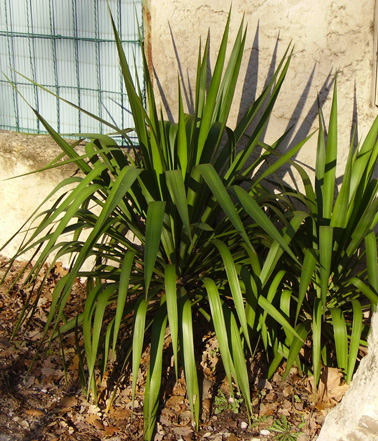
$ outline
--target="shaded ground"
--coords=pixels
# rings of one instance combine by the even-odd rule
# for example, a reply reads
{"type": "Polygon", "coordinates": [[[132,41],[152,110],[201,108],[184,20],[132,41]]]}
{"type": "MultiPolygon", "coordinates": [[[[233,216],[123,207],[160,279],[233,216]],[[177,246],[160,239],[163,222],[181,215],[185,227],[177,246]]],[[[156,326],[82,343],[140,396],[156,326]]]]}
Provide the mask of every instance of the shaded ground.
{"type": "MultiPolygon", "coordinates": [[[[117,392],[113,397],[104,392],[100,395],[98,407],[88,402],[82,393],[78,373],[78,357],[75,350],[74,336],[65,337],[64,356],[68,371],[63,370],[62,354],[57,341],[32,364],[48,313],[52,291],[57,281],[66,271],[58,265],[49,275],[46,288],[41,295],[33,322],[23,340],[20,336],[10,339],[13,330],[26,301],[28,293],[18,288],[18,284],[8,293],[9,288],[23,264],[18,262],[0,289],[0,441],[92,441],[105,439],[111,441],[143,440],[143,390],[148,352],[142,359],[133,414],[131,408],[131,385],[126,381],[120,383],[117,392]]],[[[310,379],[302,378],[294,368],[285,382],[280,381],[283,369],[275,374],[271,381],[264,379],[261,373],[263,369],[258,356],[251,365],[254,372],[253,399],[254,420],[249,423],[242,401],[237,396],[233,401],[229,399],[229,384],[215,375],[215,368],[220,358],[215,338],[210,335],[203,344],[205,348],[201,364],[204,371],[201,426],[198,434],[193,430],[183,378],[176,383],[168,373],[163,385],[163,401],[154,440],[195,440],[226,441],[245,440],[310,441],[316,438],[328,409],[340,400],[346,389],[340,381],[341,376],[337,369],[323,370],[322,381],[315,401],[310,379]]],[[[82,304],[84,287],[78,280],[70,300],[70,307],[76,311],[82,304]]],[[[1,266],[7,261],[0,257],[0,277],[4,273],[1,266]]],[[[112,379],[107,379],[109,386],[112,379]]]]}

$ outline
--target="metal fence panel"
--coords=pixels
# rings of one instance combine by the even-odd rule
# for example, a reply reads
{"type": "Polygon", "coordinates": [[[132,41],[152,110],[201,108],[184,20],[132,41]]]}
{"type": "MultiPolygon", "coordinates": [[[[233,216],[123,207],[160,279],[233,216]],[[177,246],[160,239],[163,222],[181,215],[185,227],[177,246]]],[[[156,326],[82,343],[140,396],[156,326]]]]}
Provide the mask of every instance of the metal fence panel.
{"type": "MultiPolygon", "coordinates": [[[[106,0],[0,0],[0,69],[3,73],[0,79],[0,129],[4,129],[38,133],[45,133],[44,128],[21,96],[34,108],[59,132],[67,134],[73,133],[108,132],[106,127],[46,92],[16,73],[19,72],[29,79],[47,88],[59,96],[121,127],[133,127],[133,122],[127,109],[128,103],[123,84],[106,0]],[[15,91],[3,74],[7,76],[16,86],[20,94],[15,91]]],[[[142,0],[109,0],[109,4],[123,43],[125,53],[132,66],[134,58],[138,77],[142,78],[142,61],[140,52],[138,23],[142,25],[142,0]]]]}

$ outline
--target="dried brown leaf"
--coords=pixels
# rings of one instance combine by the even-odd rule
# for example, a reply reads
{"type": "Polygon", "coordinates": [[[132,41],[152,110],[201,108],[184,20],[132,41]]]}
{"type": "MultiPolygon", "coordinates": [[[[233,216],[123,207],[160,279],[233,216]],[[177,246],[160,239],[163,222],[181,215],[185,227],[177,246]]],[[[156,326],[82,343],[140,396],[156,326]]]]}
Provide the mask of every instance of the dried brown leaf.
{"type": "Polygon", "coordinates": [[[25,413],[30,416],[35,417],[44,417],[45,415],[46,414],[42,411],[38,409],[28,409],[24,411],[26,412],[25,413]]]}

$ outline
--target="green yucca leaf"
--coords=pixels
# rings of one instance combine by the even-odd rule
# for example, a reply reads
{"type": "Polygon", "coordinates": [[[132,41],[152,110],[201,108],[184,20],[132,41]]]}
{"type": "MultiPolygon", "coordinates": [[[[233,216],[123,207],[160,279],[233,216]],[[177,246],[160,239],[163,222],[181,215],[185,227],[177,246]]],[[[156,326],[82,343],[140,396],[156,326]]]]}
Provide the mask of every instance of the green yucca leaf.
{"type": "MultiPolygon", "coordinates": [[[[291,333],[288,332],[284,329],[286,335],[285,344],[290,350],[285,351],[285,355],[287,358],[287,362],[290,367],[288,370],[287,367],[285,372],[288,373],[291,367],[295,362],[298,368],[299,372],[301,372],[301,365],[299,355],[299,350],[303,345],[297,338],[297,343],[293,342],[294,339],[291,333]],[[296,347],[300,345],[299,349],[296,347]]],[[[290,289],[284,289],[281,294],[280,299],[280,311],[284,317],[290,321],[291,311],[291,304],[293,297],[293,291],[290,289]]],[[[300,330],[302,333],[300,326],[297,327],[296,331],[300,330]]],[[[274,348],[277,344],[275,342],[274,348]]],[[[302,340],[305,341],[305,338],[302,340]]]]}
{"type": "MultiPolygon", "coordinates": [[[[114,286],[109,286],[103,290],[101,284],[99,286],[89,292],[85,306],[83,316],[83,331],[86,357],[88,365],[89,379],[88,381],[89,389],[94,386],[93,379],[94,371],[98,350],[102,323],[106,307],[108,303],[110,295],[114,292],[114,286]]],[[[91,391],[96,395],[95,389],[91,391]]]]}
{"type": "MultiPolygon", "coordinates": [[[[65,275],[58,281],[52,294],[52,298],[50,310],[47,318],[43,334],[41,341],[44,341],[49,330],[49,328],[53,323],[53,331],[51,335],[51,339],[56,337],[56,331],[58,324],[58,320],[62,317],[64,308],[67,302],[69,297],[69,292],[65,293],[65,295],[61,295],[64,287],[68,279],[68,275],[69,274],[65,275]]],[[[12,337],[14,337],[20,326],[26,318],[25,314],[28,309],[24,308],[17,323],[13,332],[12,337]]]]}
{"type": "MultiPolygon", "coordinates": [[[[75,187],[60,204],[57,204],[48,216],[43,219],[30,237],[29,242],[33,241],[38,236],[42,233],[42,231],[49,227],[50,229],[54,221],[59,219],[62,214],[67,212],[70,207],[71,211],[70,217],[72,218],[78,209],[87,199],[92,194],[101,189],[101,184],[92,184],[105,169],[104,165],[98,165],[92,170],[82,179],[69,179],[64,181],[64,184],[58,186],[60,190],[65,185],[69,185],[77,183],[75,187]],[[83,196],[83,192],[86,192],[85,196],[83,196]]],[[[62,232],[68,223],[63,221],[58,231],[62,232]]]]}
{"type": "Polygon", "coordinates": [[[176,284],[177,280],[176,273],[176,267],[174,264],[166,265],[164,278],[165,280],[165,289],[168,319],[172,341],[172,345],[175,362],[175,369],[176,377],[178,380],[178,328],[179,330],[178,321],[178,317],[177,300],[178,302],[176,284]]]}
{"type": "Polygon", "coordinates": [[[368,273],[368,279],[370,284],[378,294],[378,267],[377,238],[375,233],[376,232],[372,231],[365,236],[366,258],[366,262],[368,273]]]}
{"type": "Polygon", "coordinates": [[[321,341],[322,331],[323,311],[322,302],[320,298],[316,298],[314,302],[312,322],[312,353],[313,361],[312,359],[313,366],[313,370],[315,385],[319,383],[321,368],[321,341]]]}
{"type": "Polygon", "coordinates": [[[293,147],[286,153],[283,155],[279,155],[278,159],[271,165],[268,166],[258,177],[254,182],[254,187],[263,180],[269,176],[270,176],[280,168],[289,162],[290,162],[291,158],[297,154],[299,150],[303,147],[304,144],[308,142],[314,134],[314,132],[308,136],[303,140],[293,147]]]}
{"type": "Polygon", "coordinates": [[[220,121],[222,125],[226,124],[231,106],[232,104],[241,65],[246,36],[246,30],[244,26],[244,19],[243,17],[237,35],[234,41],[234,45],[228,60],[221,84],[219,88],[218,97],[214,112],[215,120],[220,121]]]}
{"type": "Polygon", "coordinates": [[[133,114],[135,126],[135,130],[138,136],[140,143],[146,146],[148,145],[148,140],[147,127],[144,120],[148,117],[142,102],[141,98],[138,94],[133,83],[132,77],[126,57],[112,16],[110,12],[110,17],[114,35],[123,78],[127,92],[132,114],[133,114]]]}
{"type": "Polygon", "coordinates": [[[288,350],[284,350],[288,348],[284,348],[282,344],[278,344],[280,345],[276,348],[276,351],[273,360],[270,361],[269,368],[267,373],[267,377],[269,380],[272,376],[277,370],[281,364],[284,357],[288,355],[288,350]]]}
{"type": "Polygon", "coordinates": [[[129,165],[137,166],[138,157],[136,154],[134,160],[129,153],[118,146],[114,139],[109,136],[104,134],[90,133],[86,133],[81,136],[92,140],[92,144],[95,149],[107,163],[111,163],[114,168],[121,169],[129,165]]]}
{"type": "MultiPolygon", "coordinates": [[[[219,147],[220,147],[219,143],[224,133],[225,129],[224,125],[217,121],[214,121],[209,128],[208,134],[202,153],[199,163],[212,163],[215,168],[219,174],[222,167],[218,167],[218,161],[213,160],[218,156],[219,152],[219,147]]],[[[228,134],[231,129],[226,129],[228,134]]],[[[226,164],[222,164],[223,166],[226,164]]]]}
{"type": "Polygon", "coordinates": [[[342,310],[339,308],[333,308],[329,311],[331,312],[334,334],[335,343],[338,366],[345,372],[347,372],[348,362],[348,345],[346,324],[344,316],[342,310]]]}
{"type": "Polygon", "coordinates": [[[154,318],[152,328],[151,343],[150,360],[145,388],[144,405],[144,425],[145,439],[150,440],[154,431],[156,422],[159,400],[162,376],[163,346],[167,320],[167,313],[165,307],[161,306],[154,318]]]}
{"type": "Polygon", "coordinates": [[[348,281],[352,284],[369,299],[372,305],[372,311],[375,312],[378,302],[378,293],[374,291],[370,288],[360,279],[356,277],[353,277],[348,281]]]}
{"type": "Polygon", "coordinates": [[[216,106],[216,101],[219,91],[219,86],[221,82],[226,52],[229,28],[230,20],[230,16],[229,14],[223,35],[216,62],[209,88],[206,101],[204,106],[198,138],[198,143],[195,163],[199,164],[208,134],[210,128],[212,124],[214,116],[214,110],[216,106]]]}
{"type": "Polygon", "coordinates": [[[260,127],[254,133],[259,133],[262,127],[264,127],[266,123],[265,121],[269,113],[268,109],[272,108],[281,88],[290,64],[292,53],[291,45],[289,45],[281,59],[273,75],[267,84],[259,97],[249,108],[238,124],[235,130],[235,135],[237,142],[241,139],[250,125],[256,118],[257,114],[266,102],[267,107],[264,111],[264,115],[259,123],[260,127]]]}
{"type": "MultiPolygon", "coordinates": [[[[87,154],[78,155],[78,157],[66,159],[64,161],[65,154],[61,153],[56,157],[51,160],[48,164],[38,169],[25,173],[15,176],[10,177],[4,180],[5,181],[16,179],[26,176],[43,172],[44,171],[50,170],[70,164],[76,164],[78,160],[87,159],[87,154]]],[[[82,179],[79,177],[71,177],[64,180],[64,181],[68,179],[73,179],[78,181],[82,179]]],[[[69,146],[73,149],[75,143],[69,146]]],[[[52,191],[56,193],[56,188],[52,191]]],[[[88,170],[90,171],[91,169],[89,166],[88,170]]]]}
{"type": "Polygon", "coordinates": [[[226,322],[226,326],[229,331],[231,346],[231,352],[235,370],[236,381],[244,399],[249,418],[253,415],[252,407],[252,403],[250,395],[250,386],[245,354],[238,324],[234,315],[227,306],[224,305],[223,309],[226,322]]]}
{"type": "Polygon", "coordinates": [[[183,224],[185,228],[188,235],[190,242],[192,239],[191,230],[190,226],[189,213],[188,206],[186,202],[186,197],[185,184],[181,172],[178,170],[170,170],[165,173],[166,178],[167,182],[167,186],[174,204],[176,206],[183,224]]]}
{"type": "Polygon", "coordinates": [[[64,295],[69,291],[81,267],[90,254],[94,245],[106,230],[108,225],[115,221],[109,216],[119,202],[124,196],[128,189],[135,181],[140,173],[140,171],[134,167],[125,167],[119,174],[111,190],[95,225],[77,256],[70,272],[66,285],[63,290],[64,295]]]}
{"type": "MultiPolygon", "coordinates": [[[[275,270],[284,251],[282,247],[278,241],[274,241],[270,247],[268,254],[265,260],[259,276],[263,286],[264,286],[269,279],[272,274],[275,270]]],[[[302,225],[303,221],[307,216],[307,214],[303,212],[294,212],[291,220],[288,226],[283,229],[282,236],[282,243],[285,243],[287,247],[295,235],[298,229],[302,225]]]]}
{"type": "MultiPolygon", "coordinates": [[[[275,307],[273,309],[273,304],[274,298],[279,291],[279,286],[285,274],[285,270],[280,270],[282,271],[278,271],[269,285],[268,292],[265,300],[272,306],[273,310],[272,308],[273,313],[277,313],[280,317],[284,318],[285,322],[288,320],[282,316],[275,307]]],[[[269,311],[263,307],[262,308],[264,312],[260,315],[259,320],[259,325],[261,328],[261,332],[263,343],[266,350],[268,347],[268,343],[269,337],[268,330],[266,322],[269,311]]],[[[261,306],[262,297],[261,294],[258,298],[258,304],[261,306]]],[[[261,285],[264,286],[264,280],[265,279],[261,280],[261,285]]]]}
{"type": "MultiPolygon", "coordinates": [[[[113,318],[106,327],[106,329],[103,346],[103,358],[99,364],[100,364],[99,384],[101,384],[101,382],[104,378],[108,369],[108,363],[110,355],[112,334],[113,334],[114,329],[114,325],[115,319],[113,318]]],[[[57,331],[60,331],[59,327],[57,331]]],[[[103,334],[103,332],[100,333],[103,334]]]]}
{"type": "Polygon", "coordinates": [[[323,201],[323,214],[324,218],[331,219],[334,198],[335,188],[337,153],[337,85],[335,79],[334,91],[330,119],[327,141],[325,161],[324,172],[323,201]]]}
{"type": "Polygon", "coordinates": [[[297,333],[287,320],[265,297],[261,296],[258,299],[258,303],[263,310],[268,314],[278,323],[290,333],[294,336],[303,341],[302,339],[297,333]]]}
{"type": "MultiPolygon", "coordinates": [[[[37,110],[31,107],[27,101],[16,87],[14,83],[5,75],[4,75],[9,83],[17,92],[26,103],[32,110],[38,119],[44,126],[49,134],[68,156],[77,159],[77,163],[81,171],[85,173],[89,171],[89,166],[83,161],[81,161],[79,155],[73,150],[73,146],[69,144],[54,130],[37,110]]],[[[35,82],[31,79],[18,72],[16,73],[35,86],[53,96],[61,101],[66,103],[92,118],[109,127],[116,132],[126,137],[128,132],[132,131],[132,129],[127,129],[123,130],[94,114],[61,97],[42,85],[35,82]]]]}
{"type": "MultiPolygon", "coordinates": [[[[357,222],[351,235],[351,239],[346,250],[346,254],[349,256],[353,255],[364,240],[365,235],[369,233],[371,229],[375,227],[375,221],[378,209],[378,198],[375,199],[370,205],[366,207],[362,213],[359,213],[360,217],[357,222]]],[[[378,190],[378,182],[376,187],[378,190]]]]}
{"type": "Polygon", "coordinates": [[[222,241],[218,240],[213,240],[212,243],[216,246],[220,253],[222,257],[224,267],[226,272],[227,278],[230,288],[238,318],[240,322],[243,333],[249,349],[252,354],[251,342],[250,342],[248,328],[246,315],[244,307],[244,303],[236,268],[233,258],[231,253],[227,247],[222,241]]]}
{"type": "Polygon", "coordinates": [[[255,280],[250,271],[244,266],[241,269],[240,274],[245,292],[246,304],[245,308],[245,312],[247,320],[248,328],[251,335],[256,331],[255,326],[256,318],[258,314],[258,295],[259,289],[255,280]]]}
{"type": "Polygon", "coordinates": [[[301,349],[302,349],[303,343],[306,339],[310,330],[311,326],[311,320],[306,320],[299,324],[295,329],[296,333],[301,337],[299,339],[293,336],[290,346],[289,353],[287,357],[287,362],[285,371],[281,380],[285,381],[290,370],[294,363],[297,359],[301,349]]]}
{"type": "MultiPolygon", "coordinates": [[[[284,289],[281,294],[280,299],[280,310],[283,315],[288,319],[290,318],[291,312],[290,314],[291,307],[290,307],[293,294],[292,290],[290,289],[284,289]]],[[[287,337],[290,342],[292,338],[292,337],[289,333],[287,337]]]]}
{"type": "Polygon", "coordinates": [[[190,170],[198,163],[196,162],[198,147],[198,133],[197,133],[199,122],[202,120],[206,97],[207,86],[208,68],[210,37],[208,32],[202,58],[201,57],[201,41],[199,46],[197,68],[196,83],[194,116],[195,120],[195,124],[192,125],[191,130],[191,148],[189,152],[189,156],[190,170]]]}
{"type": "Polygon", "coordinates": [[[248,194],[245,190],[240,187],[234,186],[233,189],[240,202],[242,206],[246,211],[263,230],[271,237],[280,244],[281,247],[296,261],[298,261],[296,257],[288,246],[283,239],[281,235],[275,227],[272,222],[264,212],[255,199],[248,194]]]}
{"type": "MultiPolygon", "coordinates": [[[[291,54],[287,59],[289,47],[285,53],[274,74],[266,87],[260,96],[249,108],[235,129],[235,142],[238,143],[246,132],[252,121],[257,120],[257,125],[249,139],[249,144],[238,153],[225,176],[226,181],[232,184],[232,179],[239,171],[243,169],[245,165],[250,158],[253,151],[257,145],[268,122],[274,105],[288,69],[291,57],[291,54]],[[259,112],[263,106],[262,115],[258,116],[259,112]]],[[[251,169],[245,171],[246,176],[251,175],[251,169]]]]}
{"type": "Polygon", "coordinates": [[[350,201],[350,190],[351,180],[353,168],[353,150],[351,145],[349,151],[349,152],[344,174],[343,179],[339,193],[335,201],[330,226],[338,228],[346,228],[348,220],[346,213],[348,213],[348,208],[350,201]]]}
{"type": "Polygon", "coordinates": [[[206,183],[214,195],[217,201],[233,225],[241,235],[247,245],[252,249],[253,249],[252,245],[247,234],[233,203],[224,185],[212,166],[209,164],[202,164],[197,166],[197,170],[199,170],[206,183]]]}
{"type": "Polygon", "coordinates": [[[135,251],[128,251],[122,263],[120,279],[117,298],[117,306],[114,326],[113,337],[113,351],[116,352],[116,347],[118,335],[120,327],[124,312],[125,305],[126,303],[129,285],[130,277],[133,266],[135,255],[135,251]]]}
{"type": "Polygon", "coordinates": [[[361,305],[359,301],[354,299],[352,300],[353,316],[353,320],[352,331],[350,339],[349,355],[347,372],[346,379],[346,383],[349,384],[352,378],[358,355],[360,344],[361,335],[363,322],[363,314],[361,305]]]}
{"type": "Polygon", "coordinates": [[[279,270],[275,275],[272,281],[270,282],[268,292],[266,298],[270,303],[273,303],[274,298],[279,290],[279,288],[283,279],[285,275],[286,274],[284,270],[279,270]]]}
{"type": "Polygon", "coordinates": [[[192,415],[194,421],[197,429],[199,426],[200,404],[200,393],[198,383],[197,368],[195,359],[194,342],[193,328],[192,307],[190,299],[186,296],[180,299],[180,316],[181,342],[185,373],[186,387],[192,415]]]}
{"type": "Polygon", "coordinates": [[[364,188],[368,185],[372,173],[375,168],[377,160],[378,150],[377,140],[378,134],[378,117],[377,117],[370,129],[367,136],[361,146],[353,167],[353,173],[351,177],[351,194],[355,195],[360,185],[364,188]]]}
{"type": "Polygon", "coordinates": [[[144,297],[140,297],[135,306],[134,323],[133,329],[132,358],[132,403],[134,403],[135,397],[138,374],[143,347],[145,335],[146,321],[146,317],[148,302],[144,297]]]}
{"type": "Polygon", "coordinates": [[[165,212],[165,202],[157,201],[149,203],[148,208],[146,222],[146,231],[144,263],[145,296],[147,297],[152,276],[155,268],[155,264],[162,236],[164,212],[165,212]]]}
{"type": "MultiPolygon", "coordinates": [[[[224,366],[225,372],[230,385],[232,384],[232,379],[234,375],[235,371],[232,360],[230,350],[231,346],[228,338],[227,331],[223,309],[218,289],[214,281],[208,278],[204,278],[203,282],[207,292],[211,311],[211,315],[213,322],[215,331],[219,345],[220,352],[222,357],[222,362],[224,366]]],[[[233,379],[237,381],[237,377],[233,379]]]]}
{"type": "Polygon", "coordinates": [[[243,244],[242,243],[242,247],[246,250],[248,257],[248,262],[250,265],[254,274],[258,277],[262,276],[261,275],[261,268],[260,264],[259,257],[255,249],[251,249],[243,244]]]}
{"type": "MultiPolygon", "coordinates": [[[[48,240],[40,254],[36,262],[37,266],[45,261],[48,256],[52,251],[54,246],[61,235],[65,233],[69,222],[74,218],[81,205],[92,195],[102,187],[99,185],[89,185],[83,188],[79,185],[72,193],[74,199],[68,206],[67,200],[49,217],[50,225],[46,224],[41,227],[42,232],[48,225],[50,229],[54,219],[63,211],[65,214],[61,218],[55,229],[49,234],[44,237],[44,240],[48,240]]],[[[37,243],[34,242],[32,246],[33,246],[37,243]]],[[[24,252],[28,250],[25,248],[24,252]]]]}
{"type": "Polygon", "coordinates": [[[305,193],[304,195],[294,193],[295,197],[301,199],[306,207],[309,214],[318,215],[318,210],[317,199],[315,195],[315,191],[313,187],[312,182],[309,176],[306,172],[303,167],[302,167],[294,161],[290,161],[290,163],[296,170],[301,177],[305,193]]]}
{"type": "Polygon", "coordinates": [[[316,255],[314,250],[310,249],[306,249],[302,268],[300,277],[299,286],[298,299],[296,311],[296,315],[295,322],[297,322],[299,315],[302,310],[303,306],[303,302],[305,298],[309,286],[313,279],[313,275],[316,267],[317,259],[316,255]]]}
{"type": "Polygon", "coordinates": [[[363,240],[363,234],[366,234],[370,228],[370,225],[376,225],[377,221],[375,208],[374,207],[378,188],[376,179],[372,179],[364,188],[361,184],[358,188],[356,193],[350,203],[347,214],[348,222],[346,227],[345,236],[348,238],[353,235],[355,243],[350,246],[349,239],[346,242],[350,248],[348,254],[351,250],[353,254],[353,248],[363,240]],[[360,224],[357,229],[359,222],[360,224]]]}
{"type": "Polygon", "coordinates": [[[324,127],[322,117],[320,110],[319,111],[319,129],[317,147],[316,153],[315,176],[315,186],[316,200],[318,209],[317,212],[319,221],[324,217],[324,180],[326,160],[326,152],[324,131],[324,127]]]}
{"type": "Polygon", "coordinates": [[[178,99],[179,107],[178,132],[177,133],[177,160],[179,168],[181,171],[183,180],[185,180],[186,175],[187,171],[189,157],[188,152],[187,126],[186,117],[184,112],[181,89],[179,84],[179,95],[178,99]]]}
{"type": "Polygon", "coordinates": [[[321,293],[322,297],[323,307],[324,309],[326,304],[326,299],[328,296],[328,292],[329,280],[331,272],[332,256],[334,243],[333,238],[333,227],[325,225],[320,225],[319,230],[319,252],[320,274],[321,293]]]}

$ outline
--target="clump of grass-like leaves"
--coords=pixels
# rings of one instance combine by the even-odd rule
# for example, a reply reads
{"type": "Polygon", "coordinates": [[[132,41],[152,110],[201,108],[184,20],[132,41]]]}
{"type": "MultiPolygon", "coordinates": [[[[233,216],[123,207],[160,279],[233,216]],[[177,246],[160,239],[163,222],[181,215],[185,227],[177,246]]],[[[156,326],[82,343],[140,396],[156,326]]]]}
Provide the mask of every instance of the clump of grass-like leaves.
{"type": "MultiPolygon", "coordinates": [[[[229,16],[213,72],[209,74],[209,39],[199,52],[193,114],[185,113],[180,84],[178,88],[178,114],[175,122],[165,120],[157,107],[147,63],[143,57],[146,95],[132,75],[113,21],[115,40],[135,127],[128,129],[118,128],[93,115],[121,137],[128,148],[123,150],[109,135],[85,134],[85,151],[80,153],[60,136],[36,110],[37,115],[62,150],[62,155],[49,165],[55,167],[61,159],[75,163],[81,173],[62,182],[46,199],[56,196],[50,208],[32,216],[37,222],[15,257],[35,248],[34,265],[24,282],[32,284],[47,260],[54,262],[68,254],[71,259],[69,271],[56,285],[45,330],[44,342],[66,332],[76,332],[82,378],[86,378],[86,390],[96,401],[99,386],[108,368],[110,354],[130,370],[134,397],[142,352],[148,346],[150,355],[144,399],[145,439],[152,439],[157,416],[163,370],[163,350],[169,340],[174,354],[176,377],[183,368],[194,423],[198,427],[200,414],[199,361],[195,347],[201,337],[201,329],[194,330],[194,324],[202,315],[216,335],[224,369],[229,381],[239,390],[251,416],[250,381],[246,363],[260,340],[268,353],[273,352],[270,373],[286,358],[288,369],[295,363],[301,368],[300,350],[312,329],[313,368],[317,379],[328,335],[334,330],[337,361],[350,378],[361,332],[362,307],[357,297],[363,293],[375,306],[377,297],[376,238],[373,231],[377,218],[376,181],[371,178],[377,155],[377,123],[360,149],[350,154],[342,187],[334,204],[336,153],[336,109],[332,113],[326,147],[322,124],[319,135],[315,190],[305,172],[291,160],[307,139],[281,156],[276,152],[281,142],[266,147],[261,140],[288,68],[291,55],[287,51],[261,95],[248,108],[233,130],[227,124],[245,44],[245,28],[242,21],[228,59],[226,53],[230,20],[229,16]],[[290,164],[298,169],[304,181],[305,194],[277,185],[275,192],[264,187],[264,179],[272,176],[279,167],[290,164]],[[82,313],[66,321],[65,308],[76,277],[87,278],[87,291],[82,313]],[[357,262],[365,252],[369,263],[367,273],[350,272],[350,261],[357,262]],[[350,338],[349,360],[345,353],[350,338]],[[88,262],[94,262],[92,270],[86,269],[88,262]],[[364,240],[366,251],[359,253],[364,240]],[[137,139],[128,137],[132,130],[137,139]]],[[[36,305],[27,304],[17,328],[29,317],[27,311],[36,305]]]]}
{"type": "Polygon", "coordinates": [[[288,262],[292,277],[281,285],[281,292],[276,294],[281,313],[286,316],[301,338],[287,334],[285,338],[278,338],[274,346],[274,358],[270,366],[269,375],[273,374],[283,358],[287,358],[286,375],[294,364],[305,369],[309,362],[303,356],[303,342],[310,339],[312,352],[311,363],[316,385],[319,381],[322,365],[335,365],[343,371],[346,382],[350,382],[356,366],[360,345],[366,343],[369,321],[362,319],[375,312],[378,301],[377,239],[376,232],[378,221],[378,180],[373,175],[377,167],[378,149],[378,119],[377,117],[364,141],[355,146],[356,140],[354,134],[349,147],[349,151],[340,187],[336,182],[336,170],[338,157],[337,86],[335,81],[334,92],[328,130],[324,126],[322,114],[319,110],[319,127],[314,186],[305,170],[298,163],[292,163],[299,173],[303,182],[304,193],[285,187],[284,193],[295,200],[306,216],[290,246],[301,263],[288,262]]]}
{"type": "MultiPolygon", "coordinates": [[[[73,330],[84,338],[84,349],[79,345],[82,375],[87,376],[87,390],[96,400],[98,387],[107,369],[110,350],[117,355],[120,345],[131,347],[121,364],[130,359],[134,396],[142,350],[150,345],[150,357],[144,400],[145,437],[151,440],[156,420],[162,376],[163,347],[168,328],[175,361],[176,376],[181,365],[184,371],[188,396],[195,426],[199,423],[200,393],[197,372],[199,361],[195,359],[193,322],[198,313],[205,318],[216,333],[224,368],[230,384],[235,384],[244,397],[248,413],[252,414],[246,352],[252,353],[251,330],[255,330],[255,301],[291,332],[295,333],[284,318],[263,295],[255,299],[253,273],[257,274],[263,288],[275,267],[273,262],[264,262],[257,250],[264,241],[272,246],[271,259],[283,250],[296,259],[288,246],[289,236],[278,231],[262,206],[273,207],[272,216],[281,209],[260,183],[299,150],[300,145],[271,165],[256,179],[255,173],[272,154],[273,147],[249,162],[260,141],[288,68],[290,57],[286,54],[260,97],[252,103],[233,131],[227,124],[245,44],[245,28],[241,24],[226,64],[226,53],[230,17],[227,22],[214,69],[209,78],[209,39],[198,58],[194,113],[185,114],[180,84],[178,88],[179,109],[176,122],[165,121],[158,110],[145,57],[144,68],[147,105],[140,84],[134,82],[116,30],[113,25],[123,76],[135,124],[136,142],[128,136],[129,131],[109,125],[128,144],[128,154],[107,135],[86,135],[85,153],[80,155],[36,112],[45,127],[61,148],[68,161],[74,162],[83,174],[63,181],[53,192],[66,190],[39,219],[39,223],[21,247],[16,257],[37,246],[35,265],[24,283],[31,283],[47,260],[56,254],[53,261],[67,255],[72,256],[69,271],[57,284],[46,326],[45,339],[73,330]],[[76,277],[87,277],[87,291],[83,312],[67,322],[63,313],[76,277]],[[83,270],[90,258],[95,260],[93,270],[83,270]],[[255,128],[246,136],[251,124],[255,128]],[[67,240],[67,233],[74,235],[67,240]]],[[[21,317],[19,324],[26,318],[26,314],[21,317]]]]}

